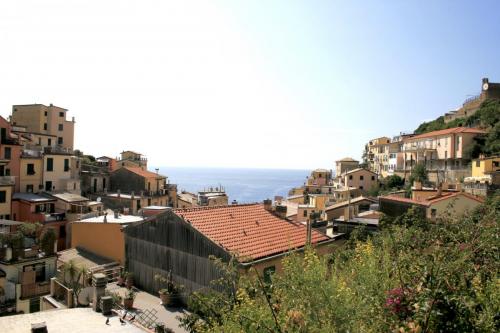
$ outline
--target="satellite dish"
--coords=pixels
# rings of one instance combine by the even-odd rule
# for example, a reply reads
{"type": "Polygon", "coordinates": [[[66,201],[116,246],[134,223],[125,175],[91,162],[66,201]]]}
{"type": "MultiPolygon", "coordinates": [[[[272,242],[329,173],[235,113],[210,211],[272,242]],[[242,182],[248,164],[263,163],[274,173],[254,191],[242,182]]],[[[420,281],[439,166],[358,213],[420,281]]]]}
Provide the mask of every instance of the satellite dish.
{"type": "Polygon", "coordinates": [[[97,197],[96,201],[99,202],[101,202],[101,197],[97,197]]]}

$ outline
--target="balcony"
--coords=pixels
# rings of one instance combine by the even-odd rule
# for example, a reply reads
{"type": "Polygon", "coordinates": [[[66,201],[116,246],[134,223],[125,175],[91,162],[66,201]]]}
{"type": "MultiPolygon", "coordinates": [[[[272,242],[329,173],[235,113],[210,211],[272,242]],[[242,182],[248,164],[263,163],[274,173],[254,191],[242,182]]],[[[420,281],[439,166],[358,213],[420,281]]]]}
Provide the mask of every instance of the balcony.
{"type": "Polygon", "coordinates": [[[45,295],[50,293],[50,284],[49,280],[44,282],[36,283],[21,285],[21,297],[22,299],[31,298],[36,296],[40,296],[45,295]]]}
{"type": "Polygon", "coordinates": [[[0,176],[0,185],[15,185],[15,177],[13,176],[0,176]]]}
{"type": "Polygon", "coordinates": [[[43,150],[45,154],[67,154],[71,155],[73,154],[73,150],[68,148],[66,148],[59,146],[54,146],[56,147],[49,146],[51,147],[44,147],[43,150]]]}

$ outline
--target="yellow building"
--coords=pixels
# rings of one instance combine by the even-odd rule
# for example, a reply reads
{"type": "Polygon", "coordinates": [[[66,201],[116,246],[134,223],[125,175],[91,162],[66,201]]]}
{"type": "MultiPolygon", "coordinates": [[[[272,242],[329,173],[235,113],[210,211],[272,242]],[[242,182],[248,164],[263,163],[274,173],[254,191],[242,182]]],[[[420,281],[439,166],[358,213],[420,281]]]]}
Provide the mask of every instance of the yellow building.
{"type": "Polygon", "coordinates": [[[335,174],[337,178],[341,177],[344,173],[354,169],[359,168],[359,161],[353,159],[349,157],[347,157],[340,160],[336,161],[336,174],[335,174]]]}
{"type": "Polygon", "coordinates": [[[111,259],[117,262],[121,265],[125,265],[125,242],[123,230],[127,225],[144,220],[139,216],[115,214],[108,214],[73,222],[71,224],[71,247],[78,247],[93,253],[102,257],[111,259]]]}
{"type": "Polygon", "coordinates": [[[133,167],[131,168],[137,167],[142,169],[143,170],[147,170],[147,158],[143,155],[139,153],[133,151],[127,150],[129,151],[123,151],[120,158],[116,160],[116,162],[112,171],[122,167],[133,167]]]}
{"type": "Polygon", "coordinates": [[[73,193],[80,193],[80,182],[78,169],[79,167],[78,158],[69,154],[61,153],[46,153],[43,157],[43,162],[44,166],[43,173],[43,187],[45,191],[63,191],[73,193]]]}
{"type": "Polygon", "coordinates": [[[358,168],[359,169],[352,170],[348,172],[344,175],[344,185],[348,187],[354,187],[358,189],[363,192],[368,191],[372,188],[378,186],[378,176],[376,173],[366,169],[358,168]]]}
{"type": "Polygon", "coordinates": [[[28,105],[13,105],[11,122],[13,126],[20,126],[25,127],[27,132],[36,133],[44,135],[53,135],[55,140],[56,145],[73,151],[74,137],[74,128],[75,122],[74,118],[70,121],[66,119],[66,114],[68,110],[63,108],[58,107],[51,104],[47,106],[40,104],[32,104],[28,105]]]}
{"type": "Polygon", "coordinates": [[[11,213],[12,215],[11,206],[11,200],[13,192],[14,185],[14,181],[13,177],[7,176],[2,176],[0,179],[0,219],[4,219],[8,220],[11,219],[11,213]]]}
{"type": "Polygon", "coordinates": [[[381,137],[374,139],[370,140],[368,144],[365,145],[365,155],[366,161],[370,170],[380,175],[385,176],[389,168],[389,151],[391,139],[387,137],[381,137]]]}
{"type": "Polygon", "coordinates": [[[477,159],[472,162],[472,177],[489,177],[492,173],[500,171],[500,156],[495,156],[493,157],[485,157],[477,159]]]}
{"type": "Polygon", "coordinates": [[[20,162],[20,188],[21,192],[35,193],[42,189],[43,189],[43,157],[34,157],[27,155],[22,155],[20,162]]]}

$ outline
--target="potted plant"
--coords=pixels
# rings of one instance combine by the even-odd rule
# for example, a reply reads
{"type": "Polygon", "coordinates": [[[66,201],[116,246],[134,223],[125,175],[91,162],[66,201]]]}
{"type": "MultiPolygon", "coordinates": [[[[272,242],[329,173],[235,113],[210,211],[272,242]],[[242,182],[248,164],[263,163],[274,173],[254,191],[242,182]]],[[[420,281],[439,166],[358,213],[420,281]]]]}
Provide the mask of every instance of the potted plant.
{"type": "Polygon", "coordinates": [[[173,280],[171,271],[169,271],[166,277],[159,274],[155,275],[155,280],[159,282],[160,286],[159,293],[160,300],[162,305],[168,306],[172,306],[177,304],[180,298],[180,295],[183,289],[183,285],[176,285],[173,280]]]}
{"type": "Polygon", "coordinates": [[[126,272],[125,283],[127,288],[130,289],[132,288],[133,284],[133,273],[128,272],[127,274],[126,272]]]}
{"type": "Polygon", "coordinates": [[[123,304],[125,308],[125,309],[129,310],[133,309],[133,304],[136,296],[136,292],[131,289],[127,291],[123,299],[123,304]]]}
{"type": "Polygon", "coordinates": [[[119,286],[123,286],[125,284],[125,280],[128,274],[124,269],[121,269],[119,275],[117,279],[117,283],[119,286]]]}

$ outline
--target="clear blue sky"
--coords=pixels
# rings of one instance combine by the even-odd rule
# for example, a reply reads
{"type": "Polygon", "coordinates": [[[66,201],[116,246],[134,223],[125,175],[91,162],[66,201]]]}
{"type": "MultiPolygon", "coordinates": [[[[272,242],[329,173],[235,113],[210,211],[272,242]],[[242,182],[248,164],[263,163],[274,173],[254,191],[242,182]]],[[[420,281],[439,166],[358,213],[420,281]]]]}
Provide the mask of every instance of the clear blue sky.
{"type": "Polygon", "coordinates": [[[500,82],[500,1],[214,1],[105,1],[55,1],[8,1],[0,4],[0,42],[3,47],[0,56],[0,114],[8,116],[12,104],[51,103],[68,108],[77,119],[76,145],[87,153],[115,156],[123,149],[138,150],[149,156],[153,165],[297,168],[334,167],[334,160],[347,156],[359,158],[365,142],[374,137],[412,130],[422,121],[432,119],[459,106],[468,95],[480,93],[481,77],[489,77],[492,82],[500,82]]]}

